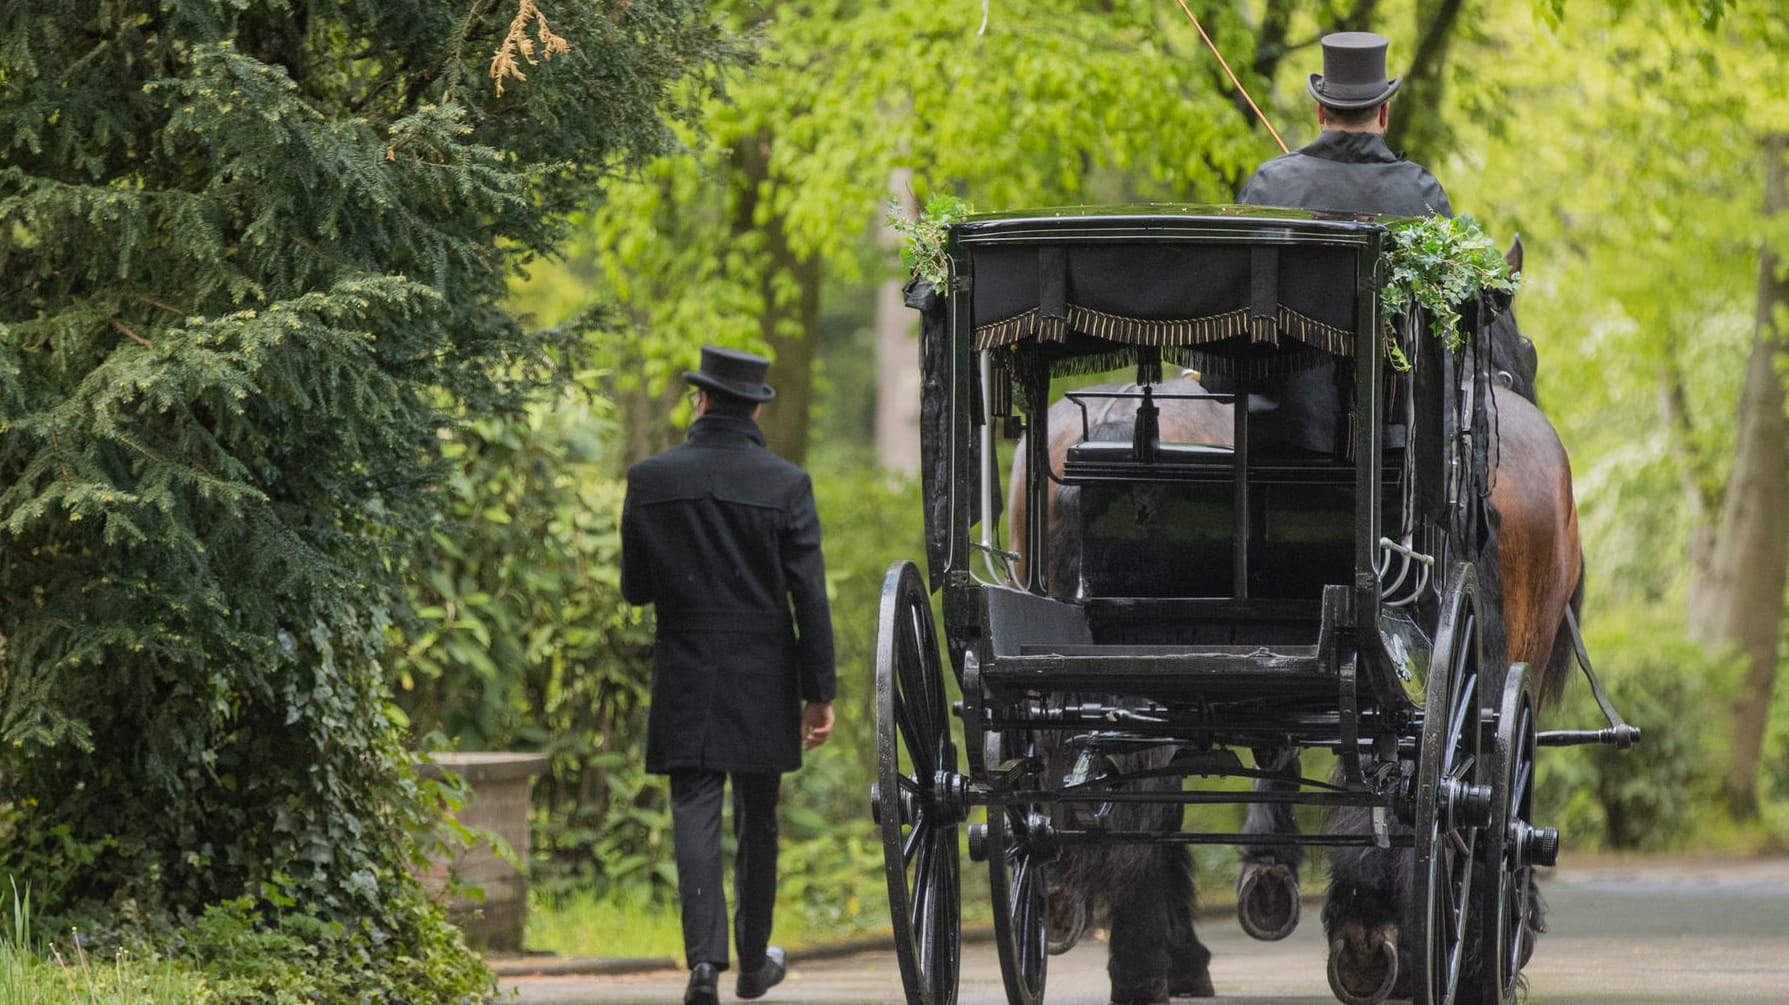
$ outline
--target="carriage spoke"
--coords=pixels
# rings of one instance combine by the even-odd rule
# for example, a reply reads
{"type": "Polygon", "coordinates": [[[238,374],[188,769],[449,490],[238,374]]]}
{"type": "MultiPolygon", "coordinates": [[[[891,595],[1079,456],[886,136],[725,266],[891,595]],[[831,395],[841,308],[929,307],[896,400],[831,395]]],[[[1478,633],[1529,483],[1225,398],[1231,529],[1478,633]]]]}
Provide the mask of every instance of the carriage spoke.
{"type": "Polygon", "coordinates": [[[1007,858],[1011,872],[1010,888],[1008,894],[1008,907],[1017,919],[1026,904],[1030,871],[1030,857],[1014,852],[1009,854],[1007,858]]]}
{"type": "Polygon", "coordinates": [[[935,920],[931,905],[932,890],[927,867],[931,860],[933,852],[931,840],[924,840],[919,843],[916,858],[912,896],[911,915],[918,932],[917,942],[923,950],[931,945],[930,930],[935,920]]]}
{"type": "Polygon", "coordinates": [[[920,777],[930,777],[935,765],[927,763],[921,763],[920,758],[929,754],[932,749],[925,735],[921,731],[923,724],[917,721],[908,703],[897,698],[895,712],[896,726],[903,741],[903,749],[909,753],[914,774],[920,777]]]}
{"type": "Polygon", "coordinates": [[[904,843],[902,851],[903,862],[910,868],[915,868],[915,859],[923,850],[925,844],[929,837],[929,818],[922,813],[914,822],[913,826],[904,843]]]}

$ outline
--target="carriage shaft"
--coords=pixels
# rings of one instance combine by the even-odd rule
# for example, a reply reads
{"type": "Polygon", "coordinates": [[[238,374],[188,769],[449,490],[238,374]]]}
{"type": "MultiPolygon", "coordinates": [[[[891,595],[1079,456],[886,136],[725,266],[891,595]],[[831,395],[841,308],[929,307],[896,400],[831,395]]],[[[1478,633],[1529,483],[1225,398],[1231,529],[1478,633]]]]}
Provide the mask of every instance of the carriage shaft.
{"type": "MultiPolygon", "coordinates": [[[[1130,832],[1095,830],[1057,830],[1053,837],[1066,844],[1133,844],[1155,846],[1188,845],[1193,844],[1247,846],[1262,845],[1266,839],[1277,845],[1344,847],[1377,847],[1378,842],[1373,834],[1353,834],[1331,833],[1313,834],[1276,832],[1270,835],[1214,832],[1130,832]]],[[[1390,834],[1388,838],[1390,847],[1412,847],[1414,842],[1411,834],[1390,834]]]]}
{"type": "Polygon", "coordinates": [[[1356,806],[1367,807],[1387,805],[1387,798],[1363,792],[1304,793],[1249,790],[1234,792],[1197,791],[1171,792],[1137,792],[1131,791],[1097,792],[1027,791],[985,795],[989,806],[1040,803],[1142,803],[1196,805],[1260,804],[1265,805],[1308,805],[1332,808],[1356,806]]]}

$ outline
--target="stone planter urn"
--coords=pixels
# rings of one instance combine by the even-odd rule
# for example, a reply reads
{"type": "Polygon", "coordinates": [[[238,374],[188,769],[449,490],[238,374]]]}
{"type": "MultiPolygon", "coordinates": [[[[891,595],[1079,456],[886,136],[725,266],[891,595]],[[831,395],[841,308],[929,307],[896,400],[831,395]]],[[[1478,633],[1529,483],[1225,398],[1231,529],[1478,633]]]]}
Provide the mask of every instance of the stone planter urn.
{"type": "MultiPolygon", "coordinates": [[[[464,931],[470,947],[489,952],[512,953],[521,951],[527,910],[527,873],[496,856],[488,839],[466,849],[455,849],[450,859],[436,858],[423,878],[426,885],[439,893],[451,879],[483,889],[483,902],[457,896],[448,906],[450,919],[464,931]]],[[[542,754],[473,752],[433,754],[435,764],[421,763],[417,770],[424,778],[440,778],[444,769],[462,777],[470,789],[467,803],[456,817],[465,828],[491,831],[505,840],[521,863],[528,862],[530,793],[531,779],[547,770],[549,758],[542,754]]]]}

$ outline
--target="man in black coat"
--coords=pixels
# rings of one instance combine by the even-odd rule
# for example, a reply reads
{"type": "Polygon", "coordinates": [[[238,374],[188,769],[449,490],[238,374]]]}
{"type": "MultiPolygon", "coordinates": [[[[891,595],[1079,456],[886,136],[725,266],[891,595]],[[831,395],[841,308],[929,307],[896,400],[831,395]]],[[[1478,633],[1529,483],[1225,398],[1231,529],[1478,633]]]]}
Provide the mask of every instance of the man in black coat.
{"type": "MultiPolygon", "coordinates": [[[[1431,172],[1391,151],[1383,137],[1389,122],[1390,101],[1402,78],[1385,78],[1386,37],[1368,32],[1340,32],[1322,38],[1324,73],[1309,76],[1308,89],[1314,99],[1321,133],[1311,144],[1263,163],[1238,193],[1238,203],[1357,214],[1408,216],[1453,215],[1447,196],[1431,172]]],[[[1342,399],[1338,387],[1338,367],[1331,362],[1271,379],[1250,396],[1251,437],[1264,448],[1329,455],[1338,451],[1342,399]]]]}
{"type": "Polygon", "coordinates": [[[749,353],[708,346],[698,371],[684,373],[696,390],[696,418],[685,443],[630,467],[622,520],[622,592],[630,604],[655,604],[657,626],[646,760],[648,771],[670,775],[674,842],[689,980],[687,1005],[715,1005],[718,973],[729,968],[720,833],[723,787],[731,775],[736,855],[734,941],[741,966],[735,989],[741,998],[757,998],[785,976],[784,951],[768,945],[776,892],[777,808],[781,774],[799,768],[803,751],[823,744],[833,728],[834,656],[819,526],[809,475],[766,449],[755,416],[775,391],[764,383],[769,361],[749,353]]]}

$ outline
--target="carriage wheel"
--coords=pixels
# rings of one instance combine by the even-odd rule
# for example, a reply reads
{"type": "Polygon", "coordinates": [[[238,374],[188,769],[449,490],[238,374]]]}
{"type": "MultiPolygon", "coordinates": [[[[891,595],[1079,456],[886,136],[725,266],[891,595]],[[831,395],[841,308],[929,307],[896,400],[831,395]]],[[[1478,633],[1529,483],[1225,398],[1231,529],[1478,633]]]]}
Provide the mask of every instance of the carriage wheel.
{"type": "Polygon", "coordinates": [[[1551,865],[1557,856],[1557,832],[1551,829],[1531,826],[1535,772],[1536,730],[1529,667],[1525,664],[1515,664],[1506,679],[1490,755],[1493,785],[1492,820],[1481,845],[1479,881],[1485,884],[1478,901],[1475,935],[1477,950],[1460,998],[1467,1005],[1509,1005],[1514,1001],[1519,974],[1533,947],[1534,866],[1551,865]]]}
{"type": "Polygon", "coordinates": [[[1481,651],[1475,577],[1470,567],[1461,566],[1447,592],[1427,682],[1417,782],[1414,870],[1409,936],[1414,999],[1417,1005],[1455,1005],[1464,967],[1467,929],[1474,912],[1473,869],[1478,833],[1490,822],[1490,790],[1482,782],[1480,702],[1481,651]]]}
{"type": "MultiPolygon", "coordinates": [[[[990,805],[984,850],[989,870],[995,937],[1009,1005],[1038,1005],[1043,996],[1049,951],[1048,910],[1044,865],[1051,856],[1046,853],[1049,822],[1033,803],[990,805]]],[[[1035,753],[1031,749],[1016,751],[1010,748],[1018,742],[1016,738],[1007,740],[1007,755],[1035,753]]]]}
{"type": "Polygon", "coordinates": [[[876,686],[878,781],[872,793],[872,809],[881,832],[895,946],[909,1005],[950,1005],[956,1000],[960,959],[960,898],[957,825],[964,817],[964,779],[957,773],[956,752],[950,737],[943,673],[929,600],[916,566],[900,561],[889,569],[882,594],[877,645],[876,686]]]}

